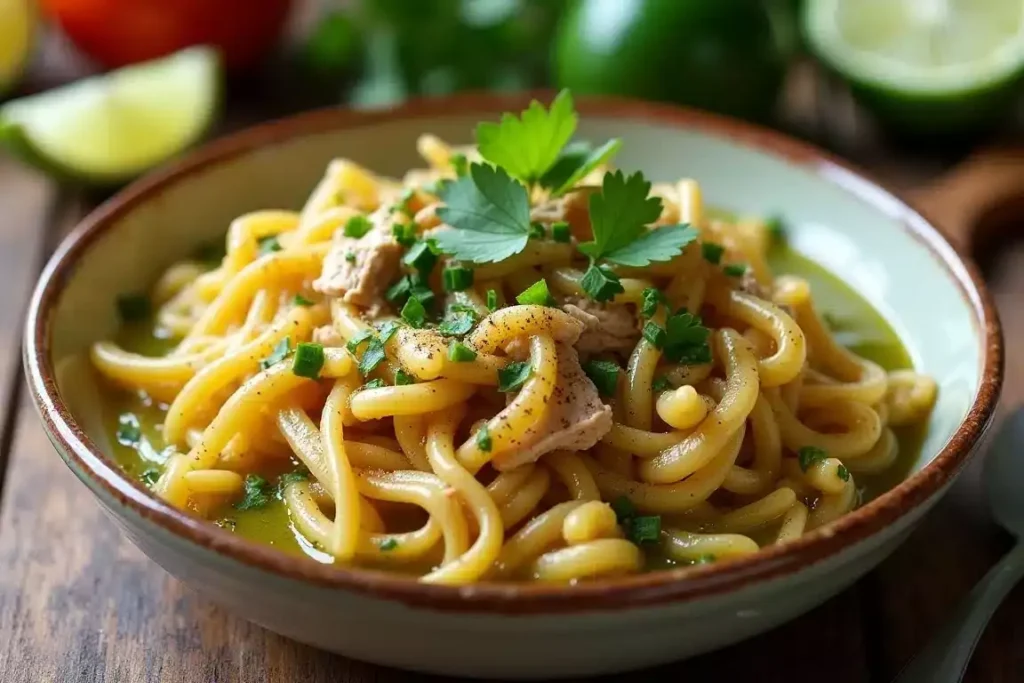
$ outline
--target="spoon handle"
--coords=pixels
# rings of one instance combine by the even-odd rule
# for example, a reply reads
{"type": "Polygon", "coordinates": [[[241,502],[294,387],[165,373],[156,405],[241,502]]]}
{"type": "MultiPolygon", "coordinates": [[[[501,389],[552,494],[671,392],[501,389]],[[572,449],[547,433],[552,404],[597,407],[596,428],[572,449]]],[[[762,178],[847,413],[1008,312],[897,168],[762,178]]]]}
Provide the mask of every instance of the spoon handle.
{"type": "Polygon", "coordinates": [[[1010,590],[1024,575],[1024,542],[1020,542],[997,564],[993,567],[962,601],[942,628],[935,635],[928,645],[902,670],[893,683],[960,683],[965,672],[967,665],[979,639],[994,612],[1010,590]]]}

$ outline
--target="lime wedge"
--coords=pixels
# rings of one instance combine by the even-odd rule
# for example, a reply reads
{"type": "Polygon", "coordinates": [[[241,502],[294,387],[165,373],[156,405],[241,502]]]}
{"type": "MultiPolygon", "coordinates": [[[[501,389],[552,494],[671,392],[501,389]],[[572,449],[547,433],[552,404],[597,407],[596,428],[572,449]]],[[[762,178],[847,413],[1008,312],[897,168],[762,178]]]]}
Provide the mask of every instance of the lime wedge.
{"type": "Polygon", "coordinates": [[[11,101],[0,108],[0,141],[25,160],[59,177],[94,184],[112,184],[124,181],[177,154],[200,138],[213,118],[217,107],[219,88],[219,61],[214,50],[198,46],[155,61],[138,64],[37,95],[11,101]]]}
{"type": "Polygon", "coordinates": [[[0,0],[0,95],[11,89],[21,75],[29,55],[32,35],[35,23],[35,15],[28,0],[0,0]]]}
{"type": "Polygon", "coordinates": [[[850,82],[857,97],[885,120],[916,132],[951,132],[992,122],[1012,107],[1024,69],[1024,4],[1019,0],[815,0],[804,4],[802,23],[808,45],[824,63],[850,82]]]}

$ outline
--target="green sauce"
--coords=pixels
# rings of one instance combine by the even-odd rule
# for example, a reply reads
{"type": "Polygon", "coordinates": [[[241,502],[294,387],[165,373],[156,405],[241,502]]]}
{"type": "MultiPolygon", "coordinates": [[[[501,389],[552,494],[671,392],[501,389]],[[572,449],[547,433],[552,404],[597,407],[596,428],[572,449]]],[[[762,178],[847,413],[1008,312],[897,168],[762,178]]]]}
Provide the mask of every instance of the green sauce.
{"type": "MultiPolygon", "coordinates": [[[[798,275],[810,281],[818,311],[825,312],[827,321],[841,342],[853,351],[890,370],[912,367],[911,357],[887,321],[849,286],[817,264],[785,247],[777,247],[769,259],[774,272],[798,275]]],[[[104,417],[114,448],[114,457],[129,475],[144,481],[151,479],[167,458],[167,454],[160,430],[166,408],[136,394],[111,389],[104,391],[104,417]],[[120,415],[135,414],[141,426],[141,437],[137,443],[118,443],[117,436],[120,415]]],[[[332,559],[299,535],[292,526],[283,503],[276,493],[269,504],[257,510],[225,509],[215,523],[240,535],[275,547],[290,554],[309,556],[326,563],[332,559]]],[[[922,425],[896,430],[901,453],[898,460],[887,472],[871,477],[858,477],[863,501],[873,498],[905,479],[923,443],[926,428],[922,425]]],[[[125,348],[146,355],[160,356],[174,347],[171,341],[154,336],[152,323],[141,322],[125,326],[117,341],[125,348]]],[[[671,561],[652,552],[649,556],[648,568],[662,568],[673,565],[671,561]]],[[[276,490],[277,473],[272,477],[265,474],[276,490]]]]}

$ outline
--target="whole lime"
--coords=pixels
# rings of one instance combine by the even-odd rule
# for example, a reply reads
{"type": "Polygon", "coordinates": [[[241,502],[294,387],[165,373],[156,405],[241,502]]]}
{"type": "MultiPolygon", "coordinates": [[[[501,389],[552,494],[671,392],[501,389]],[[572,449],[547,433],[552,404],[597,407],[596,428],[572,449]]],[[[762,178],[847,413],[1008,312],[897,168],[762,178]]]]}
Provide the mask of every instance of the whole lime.
{"type": "Polygon", "coordinates": [[[772,112],[797,38],[790,19],[792,3],[757,0],[577,0],[571,3],[559,26],[554,51],[554,75],[559,86],[571,88],[574,93],[618,95],[680,103],[747,118],[764,119],[772,112]]]}

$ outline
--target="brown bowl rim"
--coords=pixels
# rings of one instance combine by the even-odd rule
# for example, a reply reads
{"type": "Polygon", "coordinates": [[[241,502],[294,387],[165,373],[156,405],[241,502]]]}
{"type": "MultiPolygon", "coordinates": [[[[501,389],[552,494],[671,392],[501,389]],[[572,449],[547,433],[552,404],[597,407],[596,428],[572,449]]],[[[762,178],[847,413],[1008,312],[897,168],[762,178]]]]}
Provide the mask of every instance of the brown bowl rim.
{"type": "Polygon", "coordinates": [[[326,565],[294,557],[240,537],[171,507],[129,477],[85,435],[61,400],[50,355],[52,313],[80,257],[118,218],[159,194],[163,188],[201,169],[294,137],[453,113],[488,116],[525,107],[530,99],[550,97],[548,91],[512,95],[467,93],[443,98],[413,100],[392,110],[369,112],[338,108],[318,110],[263,124],[223,137],[133,183],[86,217],[62,243],[45,267],[31,300],[26,327],[24,360],[31,393],[47,432],[70,467],[134,513],[184,539],[243,564],[287,578],[425,608],[456,612],[497,612],[507,614],[559,613],[622,608],[695,600],[793,573],[823,560],[887,527],[933,496],[962,469],[992,419],[1003,377],[1002,333],[996,310],[975,265],[957,250],[939,229],[902,199],[848,163],[816,147],[762,127],[705,112],[670,105],[607,97],[582,97],[576,103],[581,114],[654,122],[721,138],[806,168],[824,181],[843,188],[899,222],[917,240],[926,246],[952,277],[975,315],[975,323],[984,339],[981,358],[982,379],[967,416],[932,462],[891,490],[831,524],[784,545],[768,547],[751,556],[717,564],[662,571],[571,586],[534,584],[484,583],[461,587],[432,585],[380,571],[326,565]]]}

